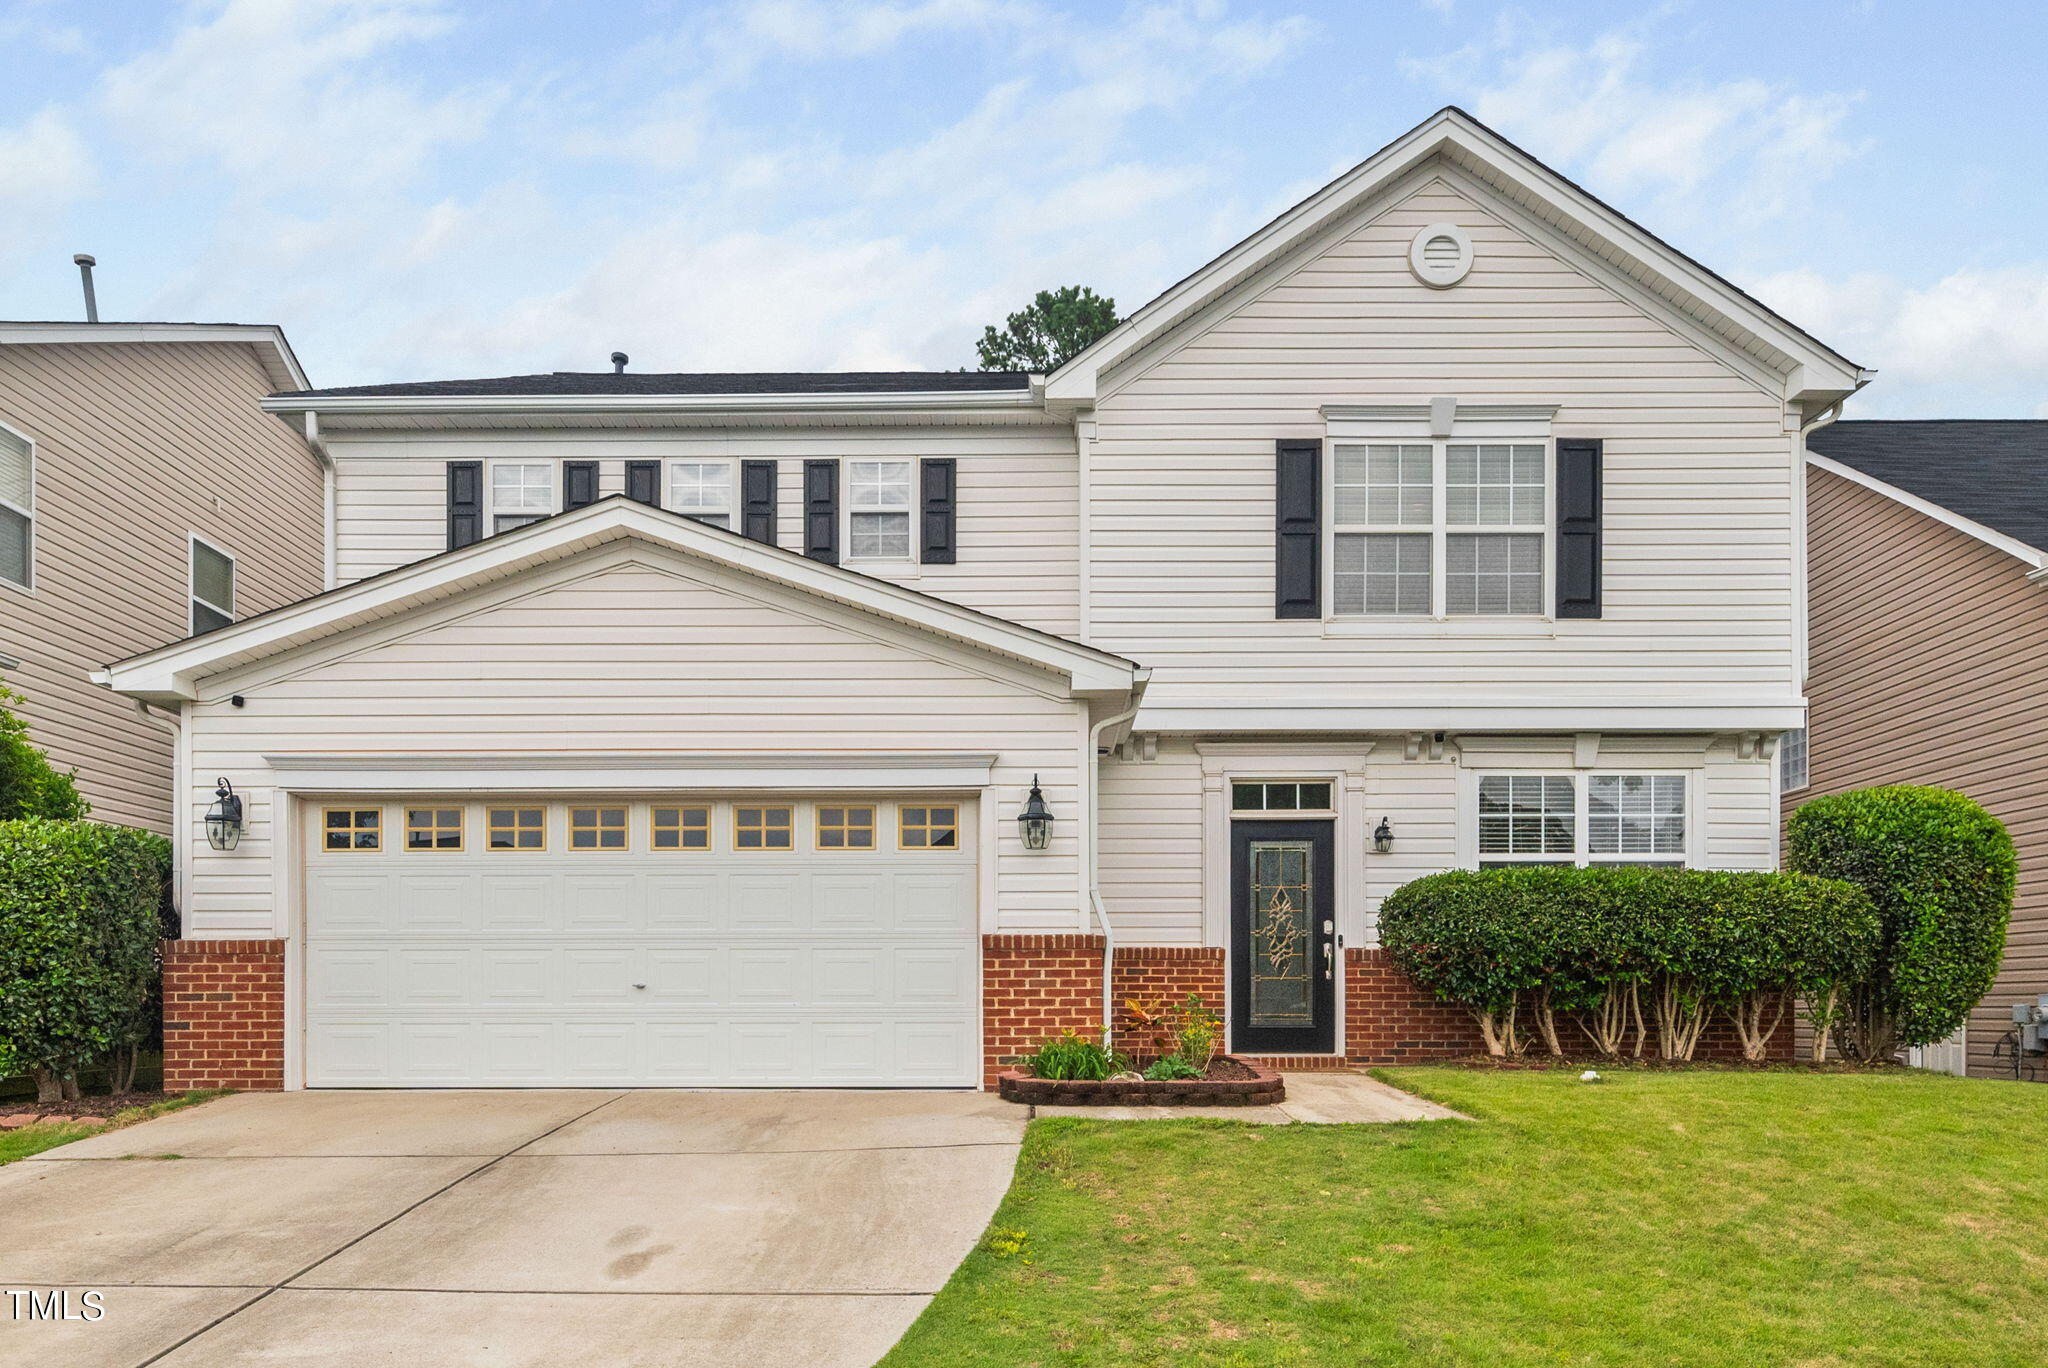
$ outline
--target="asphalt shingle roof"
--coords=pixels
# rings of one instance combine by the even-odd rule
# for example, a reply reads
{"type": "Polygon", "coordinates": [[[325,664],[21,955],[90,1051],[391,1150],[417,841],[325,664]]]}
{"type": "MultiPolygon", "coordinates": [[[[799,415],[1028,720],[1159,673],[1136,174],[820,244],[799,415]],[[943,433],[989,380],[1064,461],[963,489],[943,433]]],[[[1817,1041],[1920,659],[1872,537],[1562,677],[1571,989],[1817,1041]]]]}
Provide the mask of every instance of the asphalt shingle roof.
{"type": "Polygon", "coordinates": [[[2048,549],[2048,420],[1843,420],[1813,431],[1806,440],[1810,450],[2044,551],[2048,549]]]}
{"type": "Polygon", "coordinates": [[[1027,391],[1029,375],[1019,372],[967,371],[918,372],[881,371],[877,372],[613,373],[554,372],[534,375],[380,384],[292,392],[279,397],[389,397],[670,396],[813,394],[857,394],[1027,391]]]}

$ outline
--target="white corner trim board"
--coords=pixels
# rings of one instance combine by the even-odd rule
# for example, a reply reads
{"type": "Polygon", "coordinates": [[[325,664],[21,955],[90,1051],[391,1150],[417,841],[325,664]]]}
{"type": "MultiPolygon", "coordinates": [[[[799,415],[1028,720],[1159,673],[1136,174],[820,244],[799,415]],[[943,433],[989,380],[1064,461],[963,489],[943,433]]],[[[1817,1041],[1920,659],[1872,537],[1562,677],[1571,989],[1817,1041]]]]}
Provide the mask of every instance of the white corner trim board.
{"type": "Polygon", "coordinates": [[[1809,451],[1805,456],[1810,465],[1865,487],[1956,530],[2014,556],[2036,571],[2048,570],[2048,552],[1997,531],[1929,500],[1886,482],[1848,465],[1809,451]]]}

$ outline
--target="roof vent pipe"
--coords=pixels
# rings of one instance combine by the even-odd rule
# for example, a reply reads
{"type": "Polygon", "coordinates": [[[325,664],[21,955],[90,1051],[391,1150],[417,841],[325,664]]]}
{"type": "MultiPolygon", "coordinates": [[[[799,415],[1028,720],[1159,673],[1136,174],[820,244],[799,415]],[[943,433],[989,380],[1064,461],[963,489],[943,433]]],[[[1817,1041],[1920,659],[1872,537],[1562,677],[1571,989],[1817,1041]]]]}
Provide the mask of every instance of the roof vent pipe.
{"type": "Polygon", "coordinates": [[[610,359],[613,365],[615,374],[623,374],[629,359],[628,355],[621,351],[615,351],[610,354],[610,359]]]}
{"type": "Polygon", "coordinates": [[[86,321],[90,323],[98,323],[99,319],[93,277],[93,270],[97,260],[90,254],[80,253],[74,255],[73,261],[79,268],[83,287],[86,321]]]}

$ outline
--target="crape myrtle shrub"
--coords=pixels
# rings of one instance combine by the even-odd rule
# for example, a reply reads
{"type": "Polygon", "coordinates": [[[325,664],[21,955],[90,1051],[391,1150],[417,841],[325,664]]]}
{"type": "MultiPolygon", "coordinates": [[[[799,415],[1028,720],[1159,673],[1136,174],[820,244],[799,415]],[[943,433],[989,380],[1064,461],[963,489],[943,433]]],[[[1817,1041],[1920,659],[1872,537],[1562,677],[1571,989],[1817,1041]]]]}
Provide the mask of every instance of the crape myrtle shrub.
{"type": "Polygon", "coordinates": [[[1951,1035],[1991,986],[2002,959],[2016,881],[2015,847],[2002,824],[1965,794],[1929,786],[1887,785],[1813,799],[1795,810],[1788,824],[1789,862],[1793,869],[1854,883],[1868,892],[1880,919],[1880,935],[1872,971],[1846,985],[1827,1024],[1844,1058],[1887,1061],[1904,1047],[1929,1044],[1951,1035]]]}
{"type": "Polygon", "coordinates": [[[158,970],[157,949],[170,862],[170,842],[150,832],[89,822],[32,818],[0,822],[0,1057],[37,1078],[39,1101],[76,1097],[79,1070],[107,1060],[116,1092],[133,1078],[135,1050],[150,1034],[149,1005],[158,970]]]}
{"type": "Polygon", "coordinates": [[[1851,883],[1807,875],[1665,868],[1538,866],[1446,872],[1414,880],[1387,898],[1380,912],[1380,937],[1394,962],[1423,988],[1472,1012],[1491,1055],[1506,1056],[1539,1049],[1557,1056],[1589,1049],[1600,1055],[1689,1060],[1713,1016],[1729,1018],[1749,1059],[1761,1060],[1795,1001],[1821,1012],[1870,972],[1878,946],[1879,916],[1868,895],[1851,883]]]}

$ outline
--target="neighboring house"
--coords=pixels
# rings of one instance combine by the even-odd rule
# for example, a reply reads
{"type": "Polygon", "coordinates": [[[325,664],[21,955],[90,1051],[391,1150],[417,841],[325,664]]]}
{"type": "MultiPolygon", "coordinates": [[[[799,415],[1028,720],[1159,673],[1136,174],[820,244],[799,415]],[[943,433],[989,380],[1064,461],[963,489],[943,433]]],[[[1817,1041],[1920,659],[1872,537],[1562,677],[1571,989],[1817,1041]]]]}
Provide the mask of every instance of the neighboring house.
{"type": "Polygon", "coordinates": [[[569,374],[279,393],[264,405],[323,443],[337,467],[336,591],[112,666],[115,689],[182,714],[189,745],[180,798],[196,819],[222,775],[247,799],[246,829],[228,850],[181,826],[186,940],[171,948],[170,1078],[244,1086],[689,1085],[972,1085],[1053,1030],[1097,1028],[1109,1001],[1200,992],[1226,1007],[1233,1050],[1316,1061],[1409,1059],[1475,1048],[1469,1021],[1420,997],[1376,948],[1374,910],[1386,892],[1427,871],[1523,860],[1772,869],[1778,862],[1775,738],[1802,723],[1802,431],[1862,384],[1867,373],[1456,110],[1443,111],[1200,268],[1054,374],[569,374]],[[1053,816],[1049,834],[1021,821],[1035,787],[1053,816]]]}
{"type": "Polygon", "coordinates": [[[91,680],[107,661],[303,598],[324,587],[323,467],[299,436],[261,413],[257,401],[276,388],[306,383],[280,329],[270,326],[154,323],[0,322],[0,682],[26,697],[20,712],[59,768],[73,768],[95,819],[169,832],[173,824],[174,720],[111,694],[91,680]]]}
{"type": "MultiPolygon", "coordinates": [[[[1810,433],[1808,488],[1810,615],[1809,728],[1787,738],[1784,811],[1816,795],[1898,781],[1965,791],[2005,824],[2019,851],[2017,896],[2002,972],[1954,1046],[1923,1051],[1922,1063],[1982,1077],[2013,1077],[2010,1050],[1992,1056],[2012,1027],[2010,1008],[2048,993],[2048,709],[2041,685],[2048,676],[2048,421],[1840,421],[1810,433]]],[[[2037,1054],[2022,1057],[2022,1076],[2040,1076],[2044,1060],[2037,1054]]]]}

